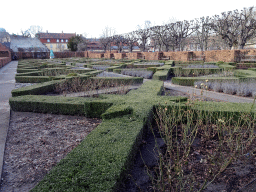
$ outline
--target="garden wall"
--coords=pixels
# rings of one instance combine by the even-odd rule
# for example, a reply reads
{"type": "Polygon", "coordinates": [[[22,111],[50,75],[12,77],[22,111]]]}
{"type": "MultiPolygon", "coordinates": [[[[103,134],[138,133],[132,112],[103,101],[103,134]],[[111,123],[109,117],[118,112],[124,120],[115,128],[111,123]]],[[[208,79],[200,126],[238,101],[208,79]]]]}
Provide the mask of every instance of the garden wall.
{"type": "Polygon", "coordinates": [[[68,52],[54,52],[54,57],[57,58],[62,58],[77,57],[83,57],[87,56],[84,51],[75,52],[71,52],[67,51],[68,52]]]}
{"type": "Polygon", "coordinates": [[[160,58],[161,52],[145,52],[141,53],[144,55],[145,60],[159,60],[160,58]]]}
{"type": "Polygon", "coordinates": [[[141,54],[142,53],[135,52],[137,53],[126,53],[128,59],[132,60],[135,59],[133,60],[139,59],[139,58],[141,54]]]}
{"type": "Polygon", "coordinates": [[[114,54],[114,58],[117,59],[124,59],[126,57],[126,53],[112,53],[114,54]]]}
{"type": "Polygon", "coordinates": [[[169,57],[171,59],[169,60],[184,61],[188,61],[189,59],[189,52],[187,51],[183,51],[185,52],[163,52],[163,56],[165,57],[169,57]]]}
{"type": "Polygon", "coordinates": [[[0,57],[0,68],[1,68],[10,62],[11,62],[11,57],[0,57]]]}
{"type": "Polygon", "coordinates": [[[11,62],[11,53],[9,49],[4,46],[4,45],[0,43],[0,68],[1,68],[7,64],[7,63],[11,62]]]}
{"type": "Polygon", "coordinates": [[[205,53],[205,60],[206,62],[217,61],[232,62],[236,62],[239,58],[239,50],[214,50],[212,51],[207,51],[203,52],[205,53]]]}

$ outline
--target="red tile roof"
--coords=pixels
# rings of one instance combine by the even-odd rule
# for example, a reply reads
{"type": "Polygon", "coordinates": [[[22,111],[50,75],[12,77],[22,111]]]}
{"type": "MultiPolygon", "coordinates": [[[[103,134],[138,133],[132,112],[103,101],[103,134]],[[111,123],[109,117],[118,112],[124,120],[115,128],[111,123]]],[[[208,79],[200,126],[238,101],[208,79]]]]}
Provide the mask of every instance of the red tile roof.
{"type": "Polygon", "coordinates": [[[40,39],[53,39],[51,38],[56,39],[68,39],[74,36],[76,36],[76,33],[40,33],[40,39]]]}
{"type": "Polygon", "coordinates": [[[0,44],[0,51],[8,51],[10,50],[1,43],[0,44]]]}

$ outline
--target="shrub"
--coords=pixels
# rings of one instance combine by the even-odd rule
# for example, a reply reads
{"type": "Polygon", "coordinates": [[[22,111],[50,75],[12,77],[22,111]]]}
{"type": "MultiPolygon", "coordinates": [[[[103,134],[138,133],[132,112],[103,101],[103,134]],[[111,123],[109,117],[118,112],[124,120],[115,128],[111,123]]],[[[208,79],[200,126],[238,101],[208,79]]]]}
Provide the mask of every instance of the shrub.
{"type": "Polygon", "coordinates": [[[77,76],[77,73],[70,73],[67,75],[68,77],[73,76],[77,76]]]}

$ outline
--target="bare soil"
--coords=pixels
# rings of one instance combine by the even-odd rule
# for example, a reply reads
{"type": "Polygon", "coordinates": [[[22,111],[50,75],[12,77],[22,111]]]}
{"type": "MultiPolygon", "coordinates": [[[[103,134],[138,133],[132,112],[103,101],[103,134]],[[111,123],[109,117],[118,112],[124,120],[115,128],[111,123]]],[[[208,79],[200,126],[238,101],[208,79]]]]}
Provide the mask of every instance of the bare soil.
{"type": "Polygon", "coordinates": [[[83,116],[56,115],[52,114],[47,114],[24,112],[15,112],[11,111],[10,125],[7,138],[4,159],[3,172],[3,176],[0,187],[0,192],[22,192],[28,191],[34,187],[51,169],[54,166],[84,139],[95,127],[101,123],[101,119],[90,119],[83,116]]]}

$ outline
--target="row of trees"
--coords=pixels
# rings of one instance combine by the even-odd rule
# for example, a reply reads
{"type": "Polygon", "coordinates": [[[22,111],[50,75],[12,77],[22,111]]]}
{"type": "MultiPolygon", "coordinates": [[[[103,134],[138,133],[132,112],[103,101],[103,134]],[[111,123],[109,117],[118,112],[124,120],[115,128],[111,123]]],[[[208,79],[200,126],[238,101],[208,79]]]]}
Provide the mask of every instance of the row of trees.
{"type": "Polygon", "coordinates": [[[112,45],[116,45],[120,53],[125,45],[132,51],[134,45],[139,45],[141,51],[145,51],[148,44],[151,42],[155,49],[159,49],[161,51],[183,51],[187,45],[196,45],[196,48],[203,51],[211,49],[231,49],[235,47],[242,50],[248,41],[256,37],[256,14],[254,6],[249,8],[245,8],[240,11],[237,10],[221,13],[221,15],[216,15],[212,17],[201,17],[201,18],[189,21],[178,21],[159,26],[151,26],[151,22],[146,21],[143,27],[139,26],[137,30],[126,34],[116,35],[114,30],[107,27],[103,30],[103,34],[100,40],[104,51],[111,50],[112,45]]]}

